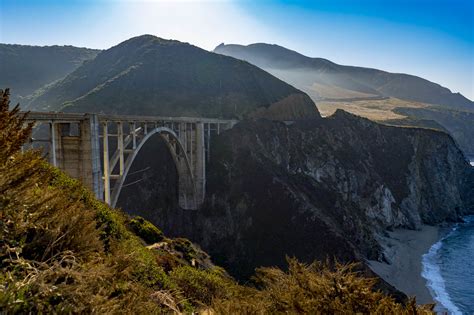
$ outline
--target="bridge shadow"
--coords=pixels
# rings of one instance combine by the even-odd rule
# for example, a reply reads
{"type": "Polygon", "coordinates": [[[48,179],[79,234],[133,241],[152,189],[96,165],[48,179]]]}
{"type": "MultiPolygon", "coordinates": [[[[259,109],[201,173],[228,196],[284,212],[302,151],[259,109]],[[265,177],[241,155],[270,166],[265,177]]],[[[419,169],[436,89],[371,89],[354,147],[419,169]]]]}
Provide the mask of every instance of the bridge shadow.
{"type": "Polygon", "coordinates": [[[158,133],[149,139],[143,146],[134,161],[126,178],[117,202],[117,207],[121,208],[129,214],[142,216],[152,222],[157,223],[161,214],[170,211],[179,210],[178,193],[178,173],[172,156],[163,138],[158,133]]]}

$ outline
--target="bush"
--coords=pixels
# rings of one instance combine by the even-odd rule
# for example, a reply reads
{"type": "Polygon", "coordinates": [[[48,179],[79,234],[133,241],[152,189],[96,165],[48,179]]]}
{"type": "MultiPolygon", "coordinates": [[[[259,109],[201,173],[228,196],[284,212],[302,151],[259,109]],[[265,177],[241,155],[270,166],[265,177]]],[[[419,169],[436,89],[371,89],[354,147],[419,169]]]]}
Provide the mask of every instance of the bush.
{"type": "Polygon", "coordinates": [[[142,239],[148,244],[153,244],[162,241],[164,237],[163,233],[155,226],[151,223],[140,216],[136,216],[130,220],[128,225],[133,232],[142,239]]]}
{"type": "Polygon", "coordinates": [[[192,244],[188,239],[181,238],[177,238],[173,240],[172,244],[175,250],[181,252],[185,260],[190,262],[191,261],[195,258],[196,258],[197,253],[192,244]]]}
{"type": "Polygon", "coordinates": [[[206,271],[197,269],[187,266],[183,266],[177,268],[170,273],[170,278],[173,283],[175,283],[180,292],[195,306],[200,306],[198,305],[206,306],[211,305],[213,299],[218,298],[223,299],[229,296],[231,289],[235,285],[230,279],[225,277],[218,271],[206,271]]]}
{"type": "Polygon", "coordinates": [[[288,273],[276,268],[259,268],[254,279],[257,289],[247,289],[239,290],[237,294],[229,299],[216,300],[213,307],[217,313],[248,313],[271,314],[330,314],[334,313],[343,314],[353,314],[357,313],[364,314],[432,314],[433,305],[417,307],[415,300],[411,300],[405,305],[399,304],[392,298],[372,289],[377,279],[364,278],[354,271],[355,264],[343,265],[337,263],[334,269],[327,263],[315,262],[310,265],[303,264],[294,259],[288,259],[289,268],[288,273]]]}

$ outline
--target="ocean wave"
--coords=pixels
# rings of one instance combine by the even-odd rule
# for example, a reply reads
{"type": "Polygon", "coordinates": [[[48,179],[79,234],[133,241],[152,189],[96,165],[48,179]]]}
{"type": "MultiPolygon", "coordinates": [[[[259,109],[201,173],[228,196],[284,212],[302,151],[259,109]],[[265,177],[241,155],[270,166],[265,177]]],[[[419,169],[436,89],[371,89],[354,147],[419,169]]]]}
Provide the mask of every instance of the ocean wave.
{"type": "Polygon", "coordinates": [[[434,295],[434,299],[442,305],[449,313],[454,314],[462,314],[458,307],[454,304],[449,295],[447,291],[445,286],[445,282],[441,274],[441,270],[438,261],[438,251],[442,246],[445,239],[449,237],[458,229],[458,225],[455,225],[450,233],[449,233],[432,246],[428,252],[422,256],[422,277],[427,280],[427,285],[432,291],[434,295]]]}

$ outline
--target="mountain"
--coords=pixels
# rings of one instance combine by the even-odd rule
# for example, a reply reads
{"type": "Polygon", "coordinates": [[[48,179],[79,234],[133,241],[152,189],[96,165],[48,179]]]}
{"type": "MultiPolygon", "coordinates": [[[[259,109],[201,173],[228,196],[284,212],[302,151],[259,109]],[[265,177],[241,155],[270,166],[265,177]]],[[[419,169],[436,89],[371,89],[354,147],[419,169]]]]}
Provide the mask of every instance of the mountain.
{"type": "Polygon", "coordinates": [[[450,106],[455,108],[474,109],[474,103],[458,93],[453,93],[448,89],[440,85],[419,77],[407,74],[391,73],[375,69],[351,66],[339,65],[328,60],[320,58],[311,58],[277,45],[259,43],[246,46],[221,44],[215,48],[214,52],[245,60],[262,68],[306,92],[315,100],[369,99],[374,98],[392,97],[411,101],[450,106]]]}
{"type": "Polygon", "coordinates": [[[38,46],[0,44],[0,87],[9,87],[12,93],[12,102],[16,103],[28,96],[38,89],[57,80],[61,79],[81,65],[86,60],[92,59],[100,52],[97,50],[67,46],[46,46],[42,47],[38,46]]]}
{"type": "Polygon", "coordinates": [[[474,143],[472,139],[474,120],[474,103],[458,93],[452,93],[448,89],[430,81],[411,75],[390,73],[375,69],[339,65],[323,58],[311,58],[277,45],[261,44],[254,44],[246,46],[221,44],[213,51],[248,61],[307,93],[317,104],[319,110],[323,116],[328,116],[334,113],[338,108],[372,120],[399,126],[412,126],[433,128],[443,131],[447,130],[455,139],[466,155],[474,157],[474,143]]]}
{"type": "Polygon", "coordinates": [[[128,40],[98,54],[96,58],[85,63],[65,78],[37,95],[30,104],[30,109],[41,110],[59,110],[77,112],[96,112],[177,116],[199,116],[228,118],[261,117],[277,117],[288,119],[303,117],[320,117],[316,107],[307,95],[255,66],[237,59],[209,52],[189,44],[171,40],[166,40],[150,35],[143,35],[128,40]]]}

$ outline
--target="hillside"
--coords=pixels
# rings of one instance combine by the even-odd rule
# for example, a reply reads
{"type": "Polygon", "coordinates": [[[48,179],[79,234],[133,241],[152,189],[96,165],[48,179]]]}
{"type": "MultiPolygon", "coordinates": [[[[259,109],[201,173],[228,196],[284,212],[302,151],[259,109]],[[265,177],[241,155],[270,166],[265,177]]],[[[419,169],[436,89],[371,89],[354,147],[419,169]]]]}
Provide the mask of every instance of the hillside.
{"type": "Polygon", "coordinates": [[[261,44],[254,44],[246,46],[222,44],[215,48],[215,52],[249,61],[272,74],[307,93],[317,104],[318,108],[323,116],[328,116],[340,109],[377,121],[385,121],[390,120],[390,124],[405,126],[434,127],[440,130],[447,130],[455,139],[465,153],[470,156],[474,156],[474,144],[471,139],[472,132],[474,107],[474,103],[458,93],[452,93],[447,89],[437,84],[412,75],[391,73],[374,69],[339,65],[323,58],[311,58],[277,45],[261,44]],[[433,120],[429,124],[426,120],[433,120]]]}
{"type": "Polygon", "coordinates": [[[168,239],[161,231],[141,217],[131,217],[96,200],[89,190],[43,160],[37,152],[20,150],[31,134],[32,124],[25,124],[24,117],[18,113],[18,108],[9,110],[9,92],[0,90],[0,225],[0,276],[0,309],[7,314],[65,313],[70,314],[98,313],[103,314],[197,314],[256,314],[293,313],[298,312],[309,313],[368,313],[431,314],[432,305],[417,306],[415,300],[407,300],[402,304],[393,298],[375,290],[378,280],[363,277],[355,265],[329,264],[316,262],[309,265],[303,264],[294,259],[288,259],[288,271],[272,268],[257,268],[254,285],[240,285],[222,269],[213,265],[208,255],[184,238],[168,239]]]}
{"type": "Polygon", "coordinates": [[[189,44],[171,40],[165,40],[149,35],[142,35],[128,40],[100,53],[94,60],[84,64],[66,77],[41,93],[31,103],[29,108],[37,110],[60,110],[76,112],[95,112],[176,116],[198,116],[232,118],[251,117],[256,111],[260,114],[268,110],[271,116],[275,116],[273,103],[288,103],[293,104],[292,99],[298,99],[296,107],[289,111],[287,119],[302,117],[319,117],[316,107],[309,97],[300,91],[260,69],[246,62],[229,57],[209,52],[189,44]]]}
{"type": "Polygon", "coordinates": [[[391,73],[375,69],[351,66],[339,65],[328,60],[320,58],[311,58],[277,45],[259,43],[246,46],[221,44],[215,48],[215,52],[247,61],[260,67],[306,92],[315,100],[336,100],[392,97],[410,101],[422,102],[432,104],[445,105],[460,109],[474,109],[474,103],[458,93],[452,93],[449,89],[419,77],[407,74],[391,73]]]}
{"type": "Polygon", "coordinates": [[[0,86],[6,86],[11,88],[12,92],[12,102],[16,103],[22,101],[36,90],[55,81],[63,78],[81,65],[84,61],[92,59],[100,52],[97,50],[67,46],[34,46],[20,45],[0,44],[0,86]]]}
{"type": "Polygon", "coordinates": [[[140,185],[130,185],[123,190],[118,204],[131,213],[145,217],[171,235],[184,235],[197,242],[234,276],[244,281],[252,275],[256,266],[267,265],[284,267],[286,254],[307,262],[335,257],[341,261],[370,259],[390,263],[393,255],[381,239],[389,231],[396,229],[419,229],[424,224],[435,225],[439,223],[458,221],[464,215],[474,213],[474,172],[449,134],[433,130],[387,126],[339,110],[332,116],[319,120],[300,121],[289,126],[282,123],[265,121],[244,121],[215,138],[212,144],[210,163],[207,167],[206,201],[198,212],[182,211],[176,204],[177,198],[169,188],[176,185],[171,159],[158,158],[154,152],[166,144],[151,143],[143,148],[144,152],[133,167],[133,172],[150,166],[148,174],[136,174],[128,180],[129,184],[141,180],[140,185]]]}

